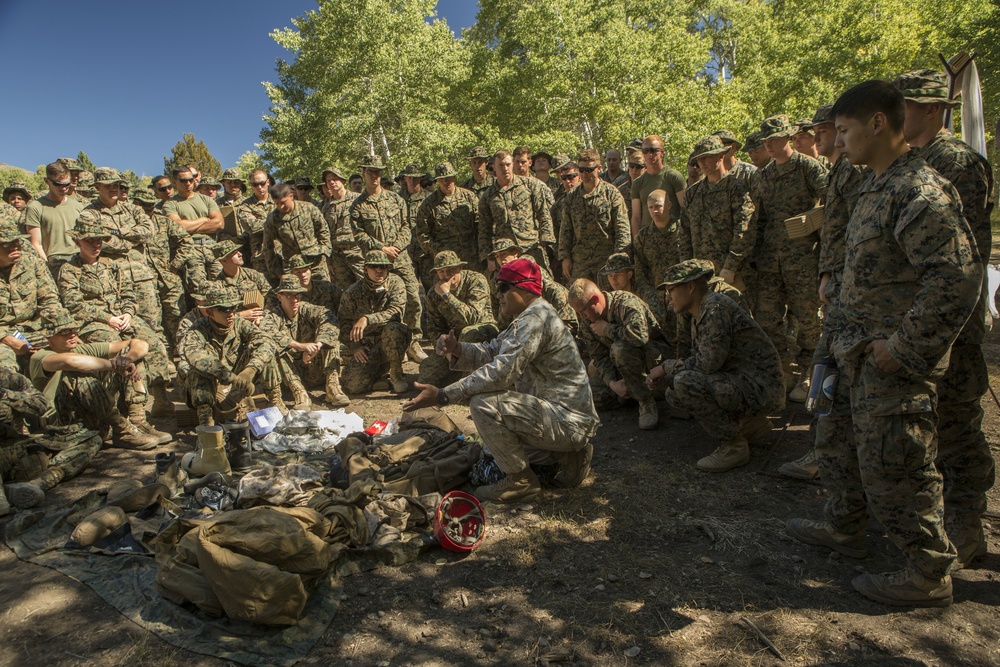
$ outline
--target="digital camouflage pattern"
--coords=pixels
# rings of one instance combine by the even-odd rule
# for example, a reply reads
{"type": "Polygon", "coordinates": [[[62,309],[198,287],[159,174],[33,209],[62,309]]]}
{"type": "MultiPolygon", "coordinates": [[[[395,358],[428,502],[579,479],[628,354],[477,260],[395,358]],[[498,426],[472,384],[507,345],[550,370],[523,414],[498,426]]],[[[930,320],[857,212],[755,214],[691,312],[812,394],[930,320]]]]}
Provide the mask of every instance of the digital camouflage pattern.
{"type": "Polygon", "coordinates": [[[249,247],[251,256],[250,261],[251,267],[267,275],[266,267],[262,256],[264,224],[270,214],[275,208],[275,204],[269,195],[264,200],[259,200],[252,194],[240,202],[236,209],[237,220],[242,230],[241,238],[249,247]]]}
{"type": "Polygon", "coordinates": [[[934,464],[937,453],[937,394],[934,381],[947,369],[949,350],[974,307],[984,277],[971,230],[962,215],[959,196],[954,187],[911,150],[898,158],[881,175],[870,174],[859,188],[859,199],[848,225],[843,286],[840,292],[845,324],[832,343],[842,375],[851,385],[851,407],[862,481],[873,514],[916,571],[938,580],[950,571],[957,552],[945,536],[941,476],[934,464]],[[891,376],[881,371],[865,348],[872,339],[888,340],[888,351],[902,368],[891,376]],[[894,444],[891,453],[885,447],[886,443],[894,444]]]}
{"type": "Polygon", "coordinates": [[[496,182],[482,194],[479,204],[479,229],[478,238],[480,258],[484,260],[491,254],[491,243],[494,238],[505,237],[513,239],[542,266],[547,268],[548,262],[541,244],[556,244],[551,209],[554,203],[552,192],[538,179],[514,175],[508,186],[502,187],[496,182]]]}
{"type": "Polygon", "coordinates": [[[341,377],[342,388],[349,393],[365,393],[371,390],[373,384],[387,372],[391,361],[401,361],[412,339],[412,332],[402,321],[407,304],[406,288],[399,276],[390,273],[381,287],[373,289],[366,278],[358,281],[347,290],[342,297],[338,317],[341,327],[341,342],[345,345],[346,361],[341,377]],[[360,342],[351,342],[349,336],[352,327],[363,315],[367,320],[364,336],[360,342]],[[359,362],[352,357],[360,346],[368,350],[368,362],[359,362]]]}
{"type": "MultiPolygon", "coordinates": [[[[674,221],[662,228],[654,224],[643,226],[633,239],[633,253],[636,269],[633,286],[637,293],[652,296],[654,290],[662,281],[667,269],[680,261],[679,240],[680,231],[678,222],[674,221]]],[[[672,308],[654,309],[654,312],[662,313],[661,328],[671,350],[676,348],[678,319],[672,308]]]]}
{"type": "Polygon", "coordinates": [[[260,325],[261,329],[274,340],[278,366],[283,383],[289,385],[297,380],[307,387],[321,387],[325,384],[327,375],[331,372],[339,372],[341,363],[340,352],[340,332],[336,316],[328,308],[308,303],[300,302],[298,311],[294,319],[287,318],[280,303],[269,305],[266,309],[260,325]],[[322,351],[307,365],[302,360],[302,353],[288,347],[291,341],[303,343],[319,342],[323,345],[322,351]]]}
{"type": "Polygon", "coordinates": [[[600,179],[591,193],[586,193],[582,184],[567,194],[563,206],[557,254],[559,260],[572,259],[572,274],[568,279],[586,278],[596,283],[600,271],[611,254],[628,250],[632,244],[630,223],[624,199],[615,187],[600,179]]]}
{"type": "MultiPolygon", "coordinates": [[[[433,343],[442,335],[452,330],[461,342],[485,342],[495,337],[498,332],[491,307],[489,283],[483,274],[463,268],[459,284],[449,292],[450,296],[447,300],[432,289],[427,292],[426,301],[427,333],[429,340],[433,343]]],[[[420,365],[419,377],[421,382],[442,386],[457,379],[458,374],[450,369],[447,359],[431,353],[420,365]]]]}
{"type": "Polygon", "coordinates": [[[235,276],[228,276],[222,269],[210,277],[213,282],[220,282],[229,288],[235,289],[242,301],[243,296],[250,292],[257,291],[264,295],[271,291],[271,285],[263,274],[245,266],[241,266],[235,276]]]}
{"type": "Polygon", "coordinates": [[[332,250],[329,260],[331,280],[344,290],[363,276],[363,254],[355,240],[350,221],[350,209],[359,194],[347,190],[342,198],[335,200],[327,198],[320,209],[329,228],[332,250]]]}
{"type": "Polygon", "coordinates": [[[710,183],[705,177],[687,189],[678,229],[679,258],[683,259],[696,258],[712,261],[717,273],[726,270],[738,273],[753,249],[756,238],[754,207],[747,181],[729,172],[715,184],[710,183]]]}
{"type": "Polygon", "coordinates": [[[416,215],[415,232],[421,250],[431,258],[441,251],[449,250],[455,252],[458,257],[473,267],[481,267],[485,263],[480,259],[478,238],[479,228],[479,205],[477,196],[472,192],[463,188],[456,188],[455,194],[446,197],[437,189],[425,199],[416,215]]]}
{"type": "MultiPolygon", "coordinates": [[[[25,251],[20,258],[10,269],[9,273],[0,271],[0,340],[18,331],[36,347],[43,347],[48,343],[39,332],[42,315],[45,311],[61,307],[57,289],[48,269],[36,254],[25,251]]],[[[18,371],[18,361],[13,349],[4,344],[0,344],[0,365],[12,371],[18,371]]],[[[0,224],[1,233],[6,225],[0,224]]],[[[22,246],[28,244],[22,240],[22,246]]]]}
{"type": "Polygon", "coordinates": [[[484,192],[494,185],[496,179],[491,173],[487,172],[484,178],[481,182],[476,182],[473,176],[460,184],[460,187],[473,192],[477,202],[484,192]]]}
{"type": "Polygon", "coordinates": [[[819,273],[842,274],[845,252],[844,245],[847,225],[857,200],[859,187],[867,173],[867,168],[852,165],[845,156],[840,156],[830,171],[825,199],[824,220],[820,235],[819,273]]]}
{"type": "Polygon", "coordinates": [[[264,223],[262,257],[268,279],[275,284],[286,271],[284,262],[293,255],[299,254],[314,262],[313,272],[317,277],[325,279],[328,273],[326,258],[330,256],[332,249],[329,226],[317,207],[309,202],[297,201],[292,211],[286,215],[276,208],[270,213],[264,223]]]}

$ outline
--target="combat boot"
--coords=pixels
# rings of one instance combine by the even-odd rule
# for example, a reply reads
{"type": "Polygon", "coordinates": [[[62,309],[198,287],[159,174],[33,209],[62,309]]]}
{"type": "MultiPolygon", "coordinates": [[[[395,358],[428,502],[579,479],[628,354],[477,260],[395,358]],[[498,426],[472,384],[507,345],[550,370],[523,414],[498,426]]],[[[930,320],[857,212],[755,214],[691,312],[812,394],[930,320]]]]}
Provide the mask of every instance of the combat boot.
{"type": "Polygon", "coordinates": [[[137,450],[146,450],[154,448],[160,439],[140,429],[130,421],[121,416],[115,409],[110,418],[112,429],[112,447],[137,450]]]}
{"type": "Polygon", "coordinates": [[[339,373],[336,371],[331,371],[327,377],[326,384],[326,400],[329,405],[333,407],[345,407],[351,404],[350,398],[343,392],[339,378],[339,373]]]}
{"type": "Polygon", "coordinates": [[[30,482],[25,483],[15,483],[3,485],[3,492],[1,495],[5,495],[8,503],[8,512],[10,506],[22,509],[27,509],[37,505],[44,501],[45,495],[44,491],[36,485],[30,482]]]}
{"type": "Polygon", "coordinates": [[[803,373],[794,387],[788,394],[788,400],[797,403],[804,403],[808,397],[810,388],[810,378],[807,370],[803,373]]]}
{"type": "Polygon", "coordinates": [[[970,566],[974,561],[988,553],[988,548],[981,520],[977,520],[977,525],[973,527],[965,527],[957,528],[948,523],[948,530],[949,540],[956,546],[957,554],[956,569],[962,569],[970,566]]]}
{"type": "Polygon", "coordinates": [[[508,475],[502,480],[494,484],[475,488],[474,495],[481,501],[490,501],[500,503],[518,502],[531,500],[541,492],[540,481],[528,465],[523,471],[508,475]]]}
{"type": "Polygon", "coordinates": [[[724,472],[748,463],[750,458],[748,442],[741,435],[735,438],[724,442],[711,454],[699,460],[696,464],[697,469],[707,472],[724,472]]]}
{"type": "Polygon", "coordinates": [[[196,409],[199,426],[215,426],[214,411],[213,405],[199,405],[196,409]]]}
{"type": "Polygon", "coordinates": [[[651,398],[646,401],[639,404],[639,428],[643,430],[653,430],[657,428],[658,424],[658,412],[655,399],[651,398]]]}
{"type": "Polygon", "coordinates": [[[593,445],[588,442],[583,449],[572,452],[565,452],[559,459],[560,470],[555,476],[554,481],[558,486],[566,488],[574,488],[580,485],[590,474],[593,451],[593,445]]]}
{"type": "Polygon", "coordinates": [[[288,409],[282,398],[281,386],[280,385],[276,387],[266,389],[265,394],[266,398],[270,405],[278,409],[282,416],[287,415],[288,409]]]}
{"type": "Polygon", "coordinates": [[[200,477],[212,472],[222,472],[226,474],[231,474],[231,467],[225,453],[223,428],[219,426],[198,426],[196,430],[198,440],[196,451],[185,454],[181,462],[181,467],[191,478],[200,477]]]}
{"type": "Polygon", "coordinates": [[[810,480],[818,477],[818,465],[814,448],[809,450],[805,455],[794,461],[784,463],[778,469],[779,474],[795,479],[810,480]]]}
{"type": "Polygon", "coordinates": [[[174,452],[157,454],[155,458],[156,470],[156,477],[155,482],[163,485],[169,489],[172,497],[177,494],[178,490],[187,482],[187,475],[184,471],[180,469],[180,462],[177,458],[174,452]]]}
{"type": "Polygon", "coordinates": [[[410,388],[410,383],[406,382],[402,366],[401,359],[390,359],[389,380],[393,390],[397,394],[407,392],[410,388]]]}
{"type": "Polygon", "coordinates": [[[311,397],[301,381],[296,379],[289,381],[289,386],[293,399],[293,405],[292,409],[296,410],[307,411],[311,410],[311,397]]]}
{"type": "Polygon", "coordinates": [[[409,359],[411,361],[419,364],[429,356],[424,352],[420,345],[418,340],[413,339],[406,351],[406,355],[409,359]]]}
{"type": "Polygon", "coordinates": [[[788,535],[805,544],[824,547],[828,548],[850,558],[861,559],[867,557],[868,552],[866,535],[863,531],[855,534],[842,533],[836,530],[831,522],[818,522],[802,518],[795,518],[787,521],[785,525],[788,535]]]}
{"type": "Polygon", "coordinates": [[[226,453],[232,470],[239,472],[246,472],[252,468],[252,461],[251,444],[248,436],[249,424],[247,421],[223,424],[226,440],[226,453]]]}
{"type": "Polygon", "coordinates": [[[129,406],[129,421],[141,431],[157,439],[155,445],[165,444],[171,441],[173,438],[171,434],[155,429],[146,419],[144,407],[142,404],[133,404],[129,406]]]}
{"type": "Polygon", "coordinates": [[[867,598],[886,605],[909,607],[948,607],[953,601],[952,579],[948,574],[940,579],[927,578],[910,567],[898,571],[880,574],[865,573],[853,579],[852,584],[855,589],[867,598]]]}
{"type": "Polygon", "coordinates": [[[159,383],[150,387],[150,392],[153,398],[153,402],[149,412],[152,417],[160,417],[173,415],[175,410],[173,402],[167,395],[167,387],[164,383],[159,383]]]}

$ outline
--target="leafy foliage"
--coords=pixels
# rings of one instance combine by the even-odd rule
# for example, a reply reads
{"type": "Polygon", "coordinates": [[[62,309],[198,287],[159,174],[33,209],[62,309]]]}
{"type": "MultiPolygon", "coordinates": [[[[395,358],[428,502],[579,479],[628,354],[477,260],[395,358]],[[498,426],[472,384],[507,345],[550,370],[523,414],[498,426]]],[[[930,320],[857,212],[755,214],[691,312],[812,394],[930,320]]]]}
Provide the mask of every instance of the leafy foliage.
{"type": "Polygon", "coordinates": [[[200,170],[203,175],[212,177],[217,179],[222,175],[222,170],[219,162],[211,153],[203,141],[197,140],[193,134],[185,133],[182,139],[171,150],[171,155],[164,158],[165,173],[169,174],[174,167],[180,165],[195,164],[200,170]]]}
{"type": "Polygon", "coordinates": [[[44,165],[41,169],[41,176],[37,173],[28,173],[22,169],[14,167],[0,167],[0,190],[15,182],[21,182],[25,183],[29,192],[33,195],[38,192],[47,191],[47,187],[44,181],[44,165]]]}
{"type": "Polygon", "coordinates": [[[78,154],[77,159],[83,169],[92,173],[95,171],[96,167],[85,152],[81,150],[78,154]]]}

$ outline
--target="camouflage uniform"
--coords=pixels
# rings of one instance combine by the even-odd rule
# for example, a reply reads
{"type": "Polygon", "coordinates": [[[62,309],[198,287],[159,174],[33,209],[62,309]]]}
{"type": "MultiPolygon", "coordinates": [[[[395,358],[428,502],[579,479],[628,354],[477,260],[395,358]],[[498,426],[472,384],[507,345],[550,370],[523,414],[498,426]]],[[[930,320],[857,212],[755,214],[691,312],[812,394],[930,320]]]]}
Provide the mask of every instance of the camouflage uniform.
{"type": "Polygon", "coordinates": [[[253,292],[259,292],[263,296],[268,294],[271,290],[271,285],[263,274],[253,269],[241,266],[235,276],[229,276],[222,270],[209,277],[213,281],[219,281],[228,287],[235,289],[241,298],[241,305],[246,305],[242,298],[247,294],[253,292]]]}
{"type": "Polygon", "coordinates": [[[740,160],[737,160],[730,171],[729,174],[742,181],[748,189],[753,176],[758,170],[754,165],[740,160]]]}
{"type": "MultiPolygon", "coordinates": [[[[753,297],[757,309],[754,315],[784,358],[788,347],[783,323],[786,311],[798,322],[798,342],[801,360],[810,360],[820,338],[819,304],[817,285],[819,247],[817,234],[795,239],[788,238],[785,219],[809,211],[824,197],[827,184],[827,171],[815,160],[795,151],[784,165],[773,161],[756,173],[751,183],[751,194],[757,210],[757,223],[760,239],[756,254],[755,288],[760,292],[753,297]]],[[[761,128],[768,138],[785,135],[792,129],[783,115],[765,121],[761,128]]]]}
{"type": "Polygon", "coordinates": [[[237,220],[242,230],[241,238],[249,248],[251,267],[267,276],[267,269],[262,256],[262,252],[265,221],[275,208],[275,204],[269,195],[263,200],[259,200],[252,194],[240,202],[236,209],[237,220]]]}
{"type": "Polygon", "coordinates": [[[399,195],[389,191],[383,191],[375,197],[364,191],[350,208],[350,217],[352,230],[359,247],[364,253],[387,246],[394,246],[401,251],[392,264],[392,272],[402,279],[406,296],[406,305],[403,321],[410,330],[414,339],[421,338],[422,305],[419,292],[419,286],[410,257],[406,250],[409,246],[411,238],[410,230],[405,217],[406,203],[399,195]]]}
{"type": "MultiPolygon", "coordinates": [[[[489,283],[483,274],[463,268],[460,283],[449,292],[447,298],[441,296],[433,288],[427,291],[426,308],[428,339],[433,343],[442,335],[452,330],[461,342],[479,343],[492,340],[498,333],[491,307],[489,283]]],[[[433,353],[420,363],[419,382],[441,386],[456,380],[458,375],[450,370],[448,359],[433,353]]],[[[446,251],[436,257],[435,265],[440,269],[438,257],[450,255],[458,263],[458,256],[446,251]]]]}
{"type": "Polygon", "coordinates": [[[478,218],[478,198],[471,191],[456,187],[456,193],[447,197],[437,190],[427,197],[417,213],[416,222],[416,235],[421,249],[430,257],[434,257],[437,253],[447,250],[454,251],[462,261],[477,269],[484,267],[486,262],[480,260],[477,236],[479,231],[478,218]]]}
{"type": "Polygon", "coordinates": [[[268,216],[264,224],[261,256],[266,269],[265,274],[274,285],[285,271],[284,262],[293,255],[300,254],[314,263],[313,274],[322,279],[328,278],[328,268],[326,258],[331,255],[332,249],[329,226],[317,207],[308,202],[297,201],[291,213],[285,214],[275,208],[268,216]]]}
{"type": "Polygon", "coordinates": [[[724,294],[709,291],[703,296],[699,316],[692,320],[693,357],[668,360],[662,363],[671,381],[664,398],[673,407],[689,411],[711,437],[726,442],[739,437],[741,423],[749,418],[783,408],[784,404],[783,374],[779,357],[771,341],[746,310],[724,294]]]}
{"type": "Polygon", "coordinates": [[[327,199],[320,210],[329,227],[332,249],[329,260],[331,280],[341,289],[345,290],[364,275],[363,266],[363,255],[354,237],[350,221],[350,209],[359,194],[346,190],[344,197],[338,200],[327,199]]]}
{"type": "Polygon", "coordinates": [[[412,332],[402,321],[407,302],[406,289],[402,279],[391,272],[381,287],[373,289],[366,277],[352,285],[343,295],[338,315],[341,326],[341,340],[346,347],[347,363],[341,374],[341,380],[344,390],[349,393],[365,393],[371,390],[374,383],[386,373],[392,361],[401,362],[412,339],[412,332]],[[368,320],[363,339],[358,342],[351,342],[348,335],[356,321],[364,315],[368,320]],[[364,364],[357,361],[352,357],[359,346],[368,349],[368,360],[364,364]]]}
{"type": "Polygon", "coordinates": [[[176,272],[184,257],[191,256],[195,251],[191,236],[185,229],[162,213],[162,209],[154,210],[151,218],[154,224],[154,236],[147,245],[148,256],[156,276],[158,294],[161,305],[163,326],[170,350],[174,350],[175,340],[174,336],[182,313],[185,292],[183,282],[176,272]],[[180,263],[175,265],[173,260],[178,257],[182,257],[180,263]]]}
{"type": "Polygon", "coordinates": [[[479,226],[478,239],[480,258],[484,260],[491,254],[491,244],[495,238],[512,238],[542,267],[548,269],[549,263],[544,246],[556,243],[551,212],[554,201],[551,191],[537,178],[514,176],[508,186],[502,187],[496,182],[482,194],[479,204],[479,226]]]}
{"type": "Polygon", "coordinates": [[[580,327],[580,337],[597,371],[598,377],[592,378],[591,387],[594,393],[606,394],[610,391],[607,384],[624,378],[631,397],[641,404],[654,400],[652,392],[644,383],[647,372],[662,361],[669,348],[658,323],[651,310],[638,295],[625,291],[610,291],[603,294],[607,300],[605,315],[610,326],[602,337],[594,333],[589,323],[584,318],[580,327]]]}
{"type": "Polygon", "coordinates": [[[586,278],[597,284],[599,272],[611,254],[628,250],[632,243],[630,222],[627,216],[625,203],[620,193],[613,186],[599,179],[595,188],[589,193],[585,192],[583,184],[566,194],[559,235],[557,258],[561,261],[567,259],[572,260],[572,275],[566,279],[586,278]]]}
{"type": "Polygon", "coordinates": [[[931,580],[941,580],[950,570],[957,554],[944,533],[941,476],[934,464],[937,452],[935,379],[947,368],[949,349],[974,308],[982,280],[982,268],[954,187],[911,151],[898,157],[880,176],[871,175],[861,184],[859,198],[848,226],[841,302],[845,323],[833,343],[842,381],[850,382],[852,414],[860,464],[860,475],[871,511],[916,571],[931,580]],[[888,340],[887,350],[902,368],[890,375],[878,368],[866,348],[870,340],[888,340]]]}
{"type": "Polygon", "coordinates": [[[496,179],[491,173],[487,173],[482,182],[476,182],[472,176],[458,186],[471,191],[476,197],[477,201],[481,198],[482,194],[495,184],[496,179]]]}
{"type": "Polygon", "coordinates": [[[295,319],[288,319],[280,303],[267,306],[260,328],[274,340],[277,356],[277,362],[282,380],[289,387],[297,381],[308,387],[323,387],[329,374],[340,370],[341,363],[340,350],[340,331],[335,314],[326,308],[301,301],[295,319]],[[325,347],[309,365],[302,362],[302,353],[288,347],[291,341],[301,342],[319,342],[325,347]]]}
{"type": "MultiPolygon", "coordinates": [[[[653,223],[643,227],[633,239],[633,252],[636,268],[633,286],[636,292],[644,295],[648,298],[653,298],[653,291],[660,284],[667,269],[680,261],[680,255],[678,241],[680,230],[677,222],[672,222],[662,228],[653,223]]],[[[663,334],[671,354],[677,354],[679,318],[670,307],[666,307],[662,310],[663,318],[661,325],[663,334]]],[[[657,299],[662,301],[662,295],[658,295],[657,299]]]]}
{"type": "MultiPolygon", "coordinates": [[[[28,244],[27,237],[21,234],[12,221],[0,220],[0,242],[4,243],[20,238],[23,251],[20,259],[6,272],[0,271],[0,339],[20,333],[35,347],[44,347],[47,343],[45,337],[39,333],[42,313],[47,310],[60,307],[58,292],[49,271],[37,254],[26,251],[28,244]]],[[[19,358],[11,347],[0,343],[0,366],[13,371],[19,371],[19,358]]],[[[28,358],[22,357],[25,364],[28,358]]]]}

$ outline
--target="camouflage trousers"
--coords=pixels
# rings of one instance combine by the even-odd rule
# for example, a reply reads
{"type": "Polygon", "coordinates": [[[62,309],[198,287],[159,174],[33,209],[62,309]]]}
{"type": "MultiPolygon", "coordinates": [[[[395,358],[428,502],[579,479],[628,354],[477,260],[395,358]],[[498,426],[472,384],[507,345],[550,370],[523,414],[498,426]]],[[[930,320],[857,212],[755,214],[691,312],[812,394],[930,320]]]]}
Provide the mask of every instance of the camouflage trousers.
{"type": "Polygon", "coordinates": [[[987,510],[986,492],[993,486],[995,479],[995,463],[982,429],[983,411],[980,401],[988,389],[988,374],[981,345],[963,345],[952,347],[949,368],[937,384],[938,396],[938,450],[935,463],[943,478],[945,523],[949,538],[959,549],[968,541],[979,541],[982,531],[981,517],[987,510]]]}
{"type": "Polygon", "coordinates": [[[349,348],[350,356],[341,373],[341,383],[344,391],[351,394],[360,394],[370,392],[373,385],[387,373],[391,362],[396,361],[401,362],[412,339],[413,335],[409,327],[399,322],[389,322],[379,331],[366,334],[360,344],[369,350],[367,362],[358,362],[352,356],[358,345],[353,343],[349,348]]]}
{"type": "MultiPolygon", "coordinates": [[[[149,385],[168,384],[170,380],[167,351],[161,339],[141,317],[135,316],[133,320],[132,327],[124,332],[118,332],[103,322],[92,322],[85,326],[80,336],[85,343],[115,343],[126,339],[137,338],[147,343],[149,347],[148,353],[140,363],[140,368],[143,376],[149,385]]],[[[128,399],[128,389],[125,395],[128,399]]]]}
{"type": "Polygon", "coordinates": [[[325,387],[326,379],[331,372],[339,372],[341,365],[341,358],[338,344],[338,349],[327,348],[323,350],[308,365],[302,361],[302,354],[298,352],[283,351],[277,358],[277,363],[282,383],[289,388],[296,381],[301,383],[307,388],[325,387]]]}
{"type": "Polygon", "coordinates": [[[692,416],[712,438],[724,442],[738,438],[742,420],[765,413],[772,407],[762,391],[735,373],[720,373],[708,374],[691,370],[683,370],[672,377],[669,387],[665,391],[665,399],[671,407],[690,412],[692,416]]]}
{"type": "Polygon", "coordinates": [[[184,305],[184,288],[183,283],[177,275],[165,269],[157,270],[157,289],[160,302],[164,335],[169,356],[173,356],[176,344],[175,338],[182,312],[184,305]]]}
{"type": "MultiPolygon", "coordinates": [[[[210,405],[217,408],[217,393],[220,383],[216,378],[189,368],[184,380],[183,388],[187,404],[192,408],[196,409],[203,405],[210,405]]],[[[272,359],[254,379],[254,384],[267,390],[280,386],[280,373],[277,362],[272,359]]],[[[231,370],[233,374],[237,374],[246,368],[249,355],[249,349],[241,352],[231,370]]]]}
{"type": "Polygon", "coordinates": [[[54,400],[55,414],[46,420],[46,425],[59,426],[67,426],[78,423],[89,429],[101,432],[110,425],[109,416],[118,410],[118,402],[124,391],[125,379],[120,375],[109,373],[102,373],[98,375],[89,375],[77,373],[64,373],[54,400]]]}
{"type": "Polygon", "coordinates": [[[851,408],[861,479],[871,512],[914,568],[928,578],[938,579],[950,572],[956,557],[956,550],[945,534],[942,477],[934,463],[937,456],[937,397],[934,383],[923,378],[909,376],[902,370],[892,375],[885,374],[876,365],[870,353],[851,367],[851,408]]]}
{"type": "Polygon", "coordinates": [[[332,282],[345,291],[355,282],[364,277],[363,262],[363,255],[357,247],[344,249],[335,247],[332,254],[328,260],[329,275],[332,282]]]}
{"type": "MultiPolygon", "coordinates": [[[[607,291],[611,289],[607,275],[600,275],[600,271],[607,262],[607,256],[599,261],[588,262],[581,258],[573,257],[572,274],[566,282],[567,285],[571,285],[577,279],[584,278],[593,282],[602,290],[607,291]]],[[[561,273],[561,262],[556,262],[553,266],[558,266],[561,273]]],[[[557,276],[557,280],[561,281],[557,276]]]]}
{"type": "MultiPolygon", "coordinates": [[[[26,439],[10,443],[0,443],[0,480],[10,483],[30,482],[37,479],[45,470],[61,469],[61,480],[70,479],[78,475],[101,449],[102,443],[101,436],[93,431],[85,430],[74,434],[58,438],[26,439]]],[[[45,491],[52,487],[46,485],[45,491]]]]}
{"type": "Polygon", "coordinates": [[[185,294],[196,294],[207,280],[209,275],[216,275],[222,270],[221,263],[213,256],[212,247],[216,244],[211,238],[203,235],[195,235],[196,242],[187,249],[183,257],[175,258],[175,262],[179,261],[181,265],[180,273],[185,294]]]}
{"type": "Polygon", "coordinates": [[[403,318],[405,324],[411,331],[413,338],[418,339],[422,336],[422,301],[420,295],[420,284],[415,274],[413,265],[406,251],[401,251],[394,263],[391,271],[400,277],[403,281],[406,293],[406,306],[403,318]]]}
{"type": "MultiPolygon", "coordinates": [[[[621,378],[625,381],[630,397],[642,403],[655,400],[653,393],[645,384],[645,378],[648,372],[663,361],[667,352],[667,344],[662,341],[651,341],[642,347],[633,346],[618,340],[610,346],[609,351],[611,360],[621,378]]],[[[605,404],[618,396],[607,386],[600,374],[591,377],[591,387],[595,403],[605,404]]]]}
{"type": "MultiPolygon", "coordinates": [[[[447,358],[433,353],[420,363],[419,374],[420,383],[430,384],[439,387],[443,387],[454,382],[463,377],[464,373],[451,370],[447,358]]],[[[458,338],[459,342],[476,343],[487,342],[496,338],[499,332],[495,324],[485,323],[466,327],[460,331],[458,338]]],[[[430,341],[436,344],[436,340],[430,341]]]]}
{"type": "Polygon", "coordinates": [[[532,462],[542,462],[539,452],[576,452],[586,446],[594,427],[588,420],[560,405],[532,395],[513,391],[500,391],[473,395],[470,401],[470,412],[486,450],[493,456],[501,470],[509,475],[521,472],[532,462]]]}
{"type": "Polygon", "coordinates": [[[806,360],[810,357],[821,335],[817,273],[818,269],[818,258],[814,252],[796,257],[786,255],[779,257],[774,265],[767,267],[759,267],[755,279],[755,318],[770,338],[784,361],[791,361],[786,338],[785,315],[795,318],[798,324],[797,342],[806,360]]]}

